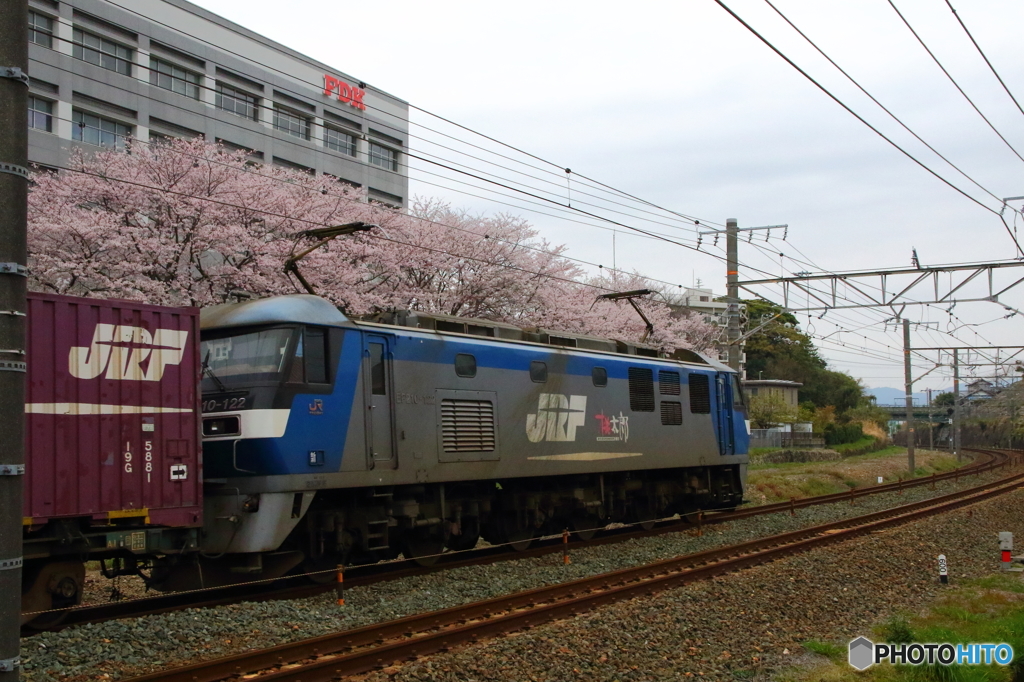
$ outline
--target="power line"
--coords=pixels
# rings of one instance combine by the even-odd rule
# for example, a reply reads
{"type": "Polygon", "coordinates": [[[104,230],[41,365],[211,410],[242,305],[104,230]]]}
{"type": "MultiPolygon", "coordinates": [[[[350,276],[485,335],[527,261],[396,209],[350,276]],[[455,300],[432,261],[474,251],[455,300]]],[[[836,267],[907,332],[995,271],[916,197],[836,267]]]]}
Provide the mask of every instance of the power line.
{"type": "MultiPolygon", "coordinates": [[[[760,40],[830,98],[908,158],[944,184],[985,210],[999,216],[999,213],[955,185],[933,170],[872,125],[811,76],[726,5],[722,0],[713,0],[760,40]]],[[[1004,226],[1020,253],[1024,256],[1024,251],[1008,226],[1003,219],[1004,226]]]]}
{"type": "MultiPolygon", "coordinates": [[[[517,188],[504,185],[484,177],[458,169],[452,168],[426,157],[432,156],[452,164],[462,166],[483,174],[492,176],[510,183],[515,183],[536,191],[549,193],[558,196],[560,192],[531,186],[525,183],[476,168],[418,149],[419,154],[413,153],[412,149],[407,147],[403,152],[403,156],[467,175],[476,179],[502,186],[513,191],[530,194],[517,188]]],[[[310,150],[325,154],[357,164],[365,168],[378,168],[372,164],[343,154],[334,154],[326,149],[294,140],[282,138],[276,140],[308,151],[310,150]]],[[[217,123],[230,125],[246,132],[250,132],[247,127],[234,121],[218,119],[205,112],[199,113],[185,107],[170,103],[165,103],[169,106],[192,115],[197,115],[203,118],[216,121],[217,123]]],[[[674,229],[684,229],[680,226],[655,220],[646,219],[638,216],[584,201],[578,203],[632,218],[653,222],[674,229]]],[[[583,195],[654,216],[664,217],[658,214],[617,202],[586,192],[576,192],[583,195]]],[[[137,94],[134,91],[108,82],[105,86],[133,95],[137,94]]],[[[426,174],[458,182],[453,178],[423,169],[417,169],[426,174]]],[[[460,151],[439,145],[457,154],[467,155],[484,163],[494,163],[466,154],[460,151]]],[[[560,190],[561,186],[554,182],[533,176],[528,176],[540,181],[554,185],[560,190]]],[[[73,70],[57,66],[54,69],[77,76],[73,70]]],[[[459,191],[447,186],[419,180],[417,181],[455,191],[459,191]]],[[[396,161],[396,165],[412,170],[413,166],[402,161],[396,161]]],[[[410,137],[432,144],[438,144],[430,140],[409,134],[410,137]]],[[[198,89],[213,91],[216,89],[201,85],[197,85],[198,89]]],[[[523,173],[501,166],[497,166],[514,173],[523,173]]],[[[399,132],[405,132],[385,124],[381,127],[388,127],[399,132]]],[[[51,118],[58,120],[67,120],[50,114],[51,118]]],[[[138,65],[142,69],[149,70],[149,67],[138,65]]],[[[566,206],[564,210],[573,210],[571,206],[566,206]]],[[[74,121],[68,121],[73,124],[82,125],[74,121]]],[[[55,37],[56,40],[67,40],[55,37]]],[[[559,205],[559,202],[551,202],[559,205]]]]}
{"type": "MultiPolygon", "coordinates": [[[[280,74],[292,80],[320,89],[319,84],[304,80],[284,71],[228,49],[221,45],[214,45],[209,41],[176,27],[143,14],[111,0],[105,0],[110,4],[130,13],[143,18],[149,22],[160,25],[174,32],[188,37],[200,43],[212,46],[221,51],[280,74]]],[[[427,115],[456,126],[471,133],[494,142],[504,147],[538,160],[547,165],[565,171],[565,167],[503,142],[462,124],[455,123],[444,117],[409,103],[409,107],[427,115]]],[[[518,159],[501,154],[464,140],[460,140],[444,133],[411,121],[407,121],[410,125],[414,125],[467,145],[523,165],[555,175],[552,171],[528,164],[518,159]]],[[[615,192],[622,196],[636,200],[665,212],[683,217],[689,221],[697,218],[661,207],[651,202],[637,198],[630,194],[580,174],[574,174],[579,177],[615,192]]],[[[396,114],[367,105],[371,109],[375,109],[385,115],[395,118],[401,118],[396,114]]],[[[286,90],[282,85],[281,90],[304,97],[304,94],[286,90]]],[[[704,221],[704,224],[714,225],[718,223],[704,221]]]]}
{"type": "MultiPolygon", "coordinates": [[[[121,183],[141,188],[207,202],[226,207],[253,212],[318,227],[330,227],[325,223],[305,218],[295,217],[269,210],[236,204],[211,197],[193,194],[85,170],[63,166],[55,166],[61,170],[91,176],[110,182],[121,183]]],[[[492,261],[462,254],[453,253],[419,244],[413,244],[372,232],[368,236],[385,241],[418,249],[494,266],[515,270],[540,277],[606,292],[612,292],[614,289],[574,279],[563,277],[546,272],[531,270],[507,263],[492,261]]],[[[415,218],[423,222],[462,231],[468,231],[451,225],[424,218],[415,218]]],[[[378,209],[390,212],[384,206],[378,209]]]]}
{"type": "Polygon", "coordinates": [[[971,177],[922,138],[877,99],[846,71],[842,68],[769,0],[764,1],[802,37],[864,94],[869,98],[902,127],[941,159],[973,184],[990,196],[998,201],[1003,201],[997,196],[971,177]]]}
{"type": "Polygon", "coordinates": [[[910,31],[936,64],[961,94],[996,134],[1017,157],[1024,162],[1024,157],[1018,152],[983,113],[980,109],[951,75],[896,6],[892,0],[887,1],[910,31]]]}
{"type": "Polygon", "coordinates": [[[953,7],[950,0],[945,0],[947,5],[950,9],[965,32],[1003,88],[1020,111],[1024,115],[1024,110],[998,73],[995,68],[969,30],[966,26],[959,14],[953,7]]]}

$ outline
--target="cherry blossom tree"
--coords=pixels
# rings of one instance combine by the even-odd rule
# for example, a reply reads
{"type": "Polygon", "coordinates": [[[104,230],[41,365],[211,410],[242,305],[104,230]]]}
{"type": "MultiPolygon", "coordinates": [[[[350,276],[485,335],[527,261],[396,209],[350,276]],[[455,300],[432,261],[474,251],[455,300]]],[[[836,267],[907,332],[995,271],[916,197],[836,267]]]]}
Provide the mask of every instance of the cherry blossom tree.
{"type": "MultiPolygon", "coordinates": [[[[314,243],[304,234],[306,230],[358,221],[380,225],[369,232],[337,238],[302,259],[301,272],[318,293],[354,315],[402,308],[489,319],[512,324],[636,341],[646,328],[629,303],[597,299],[604,292],[656,287],[636,274],[591,278],[565,256],[565,247],[548,243],[523,219],[514,215],[476,216],[437,201],[417,200],[407,214],[366,200],[364,192],[331,178],[273,166],[253,166],[244,152],[231,151],[199,139],[155,144],[129,143],[128,153],[109,149],[87,156],[76,150],[66,171],[34,173],[29,202],[30,285],[33,289],[74,295],[142,300],[157,304],[206,306],[248,296],[258,297],[303,291],[283,271],[288,257],[314,243]]],[[[708,351],[720,337],[720,329],[691,314],[674,312],[655,296],[639,303],[655,326],[649,342],[667,349],[682,347],[708,351]]]]}

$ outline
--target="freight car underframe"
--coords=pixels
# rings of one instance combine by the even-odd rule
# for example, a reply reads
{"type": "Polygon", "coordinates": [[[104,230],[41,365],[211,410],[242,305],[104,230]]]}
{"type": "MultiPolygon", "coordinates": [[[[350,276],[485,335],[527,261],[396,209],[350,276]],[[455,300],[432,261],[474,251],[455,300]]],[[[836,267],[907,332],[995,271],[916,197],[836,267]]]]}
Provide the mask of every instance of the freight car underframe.
{"type": "Polygon", "coordinates": [[[608,523],[637,523],[648,529],[659,518],[705,510],[734,508],[743,502],[744,464],[625,472],[576,474],[498,480],[415,484],[352,489],[319,490],[310,502],[309,492],[248,494],[230,521],[240,528],[247,520],[244,516],[259,514],[262,497],[283,496],[294,498],[295,527],[274,551],[161,558],[153,573],[153,585],[160,590],[177,590],[277,577],[290,572],[315,573],[313,580],[332,581],[338,564],[370,563],[403,555],[430,566],[444,549],[461,550],[473,548],[481,538],[494,545],[507,544],[518,550],[527,548],[535,537],[571,529],[587,540],[608,523]]]}
{"type": "Polygon", "coordinates": [[[109,578],[127,575],[137,575],[149,580],[143,571],[151,567],[155,556],[194,553],[199,547],[199,528],[150,526],[145,515],[110,519],[104,525],[98,525],[89,517],[52,519],[42,524],[26,525],[23,540],[22,624],[30,622],[35,627],[42,628],[58,624],[65,615],[64,609],[81,603],[86,571],[86,561],[100,561],[104,575],[109,578]]]}

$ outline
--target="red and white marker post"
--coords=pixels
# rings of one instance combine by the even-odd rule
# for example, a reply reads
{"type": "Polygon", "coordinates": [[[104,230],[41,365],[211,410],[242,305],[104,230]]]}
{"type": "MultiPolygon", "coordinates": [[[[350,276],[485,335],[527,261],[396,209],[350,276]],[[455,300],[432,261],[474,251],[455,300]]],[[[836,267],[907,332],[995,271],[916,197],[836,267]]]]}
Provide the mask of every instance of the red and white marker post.
{"type": "Polygon", "coordinates": [[[1006,571],[1010,570],[1012,561],[1013,539],[1013,532],[999,532],[999,543],[1001,554],[1001,564],[1002,570],[1006,571]]]}

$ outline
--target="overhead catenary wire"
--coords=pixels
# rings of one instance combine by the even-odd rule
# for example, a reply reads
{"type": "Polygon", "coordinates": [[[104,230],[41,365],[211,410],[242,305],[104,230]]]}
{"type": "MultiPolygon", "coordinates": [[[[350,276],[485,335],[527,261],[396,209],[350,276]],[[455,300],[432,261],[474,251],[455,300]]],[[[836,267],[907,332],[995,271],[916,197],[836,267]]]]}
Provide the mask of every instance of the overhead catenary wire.
{"type": "Polygon", "coordinates": [[[913,162],[944,184],[983,209],[1000,217],[1006,230],[1020,254],[1024,257],[1024,250],[1008,225],[998,211],[986,205],[957,186],[932,169],[879,130],[856,112],[850,107],[798,65],[777,47],[731,9],[721,0],[713,0],[762,42],[819,89],[849,113],[913,162]]]}
{"type": "Polygon", "coordinates": [[[960,85],[953,77],[913,27],[901,11],[898,9],[893,0],[886,0],[913,35],[944,74],[976,112],[1015,155],[1023,162],[1024,158],[995,126],[968,95],[960,85]]]}
{"type": "Polygon", "coordinates": [[[958,22],[990,69],[1008,95],[1017,107],[1020,112],[1024,115],[1024,109],[1010,90],[966,25],[957,10],[953,8],[950,0],[945,0],[947,5],[954,15],[958,22]]]}
{"type": "MultiPolygon", "coordinates": [[[[270,210],[236,204],[211,197],[198,195],[121,178],[76,168],[58,165],[53,167],[69,172],[92,176],[109,182],[120,183],[206,202],[226,207],[239,209],[305,224],[315,227],[331,227],[325,223],[305,218],[290,216],[270,210]]],[[[532,275],[607,292],[615,292],[612,288],[540,271],[531,270],[507,263],[492,261],[463,254],[456,254],[440,249],[402,241],[388,236],[370,232],[369,237],[413,248],[519,271],[532,275]]],[[[461,229],[444,223],[424,218],[416,218],[424,222],[450,228],[461,229]]],[[[379,210],[387,210],[385,206],[379,210]]]]}
{"type": "Polygon", "coordinates": [[[770,0],[764,0],[770,7],[820,54],[865,95],[909,133],[961,175],[995,200],[1002,201],[999,197],[978,182],[936,149],[913,130],[902,120],[883,104],[837,63],[808,36],[799,28],[770,0]]]}
{"type": "MultiPolygon", "coordinates": [[[[506,143],[502,142],[462,124],[457,124],[434,112],[410,104],[409,106],[431,117],[447,122],[482,138],[495,141],[499,145],[537,160],[558,171],[525,163],[521,160],[488,149],[410,120],[409,124],[462,143],[485,152],[550,174],[557,178],[564,178],[565,166],[550,161],[506,143]]],[[[303,80],[293,74],[233,51],[222,45],[215,45],[209,41],[182,29],[145,15],[138,11],[112,0],[105,0],[110,4],[132,14],[143,18],[148,22],[163,26],[171,31],[188,37],[200,43],[214,47],[219,51],[227,53],[281,75],[289,80],[309,85],[317,89],[322,88],[321,84],[303,80]]],[[[700,221],[697,217],[666,209],[651,202],[637,198],[632,195],[578,173],[573,173],[576,177],[615,192],[621,196],[632,199],[666,212],[705,224],[716,225],[720,224],[713,221],[700,221]]],[[[396,113],[366,105],[382,114],[396,118],[400,118],[396,113]]],[[[290,92],[283,85],[278,88],[287,93],[304,97],[303,93],[290,92]]]]}
{"type": "MultiPolygon", "coordinates": [[[[518,184],[538,192],[545,192],[560,197],[560,186],[551,181],[535,178],[543,182],[549,182],[556,188],[551,190],[535,187],[511,178],[505,178],[496,174],[432,154],[417,149],[415,154],[409,147],[402,151],[402,156],[421,161],[447,170],[452,171],[517,192],[532,196],[533,194],[512,186],[505,183],[513,183],[518,184]],[[501,179],[505,182],[498,182],[477,174],[490,175],[501,179]],[[472,169],[475,173],[472,173],[453,167],[457,165],[472,169]],[[430,158],[432,156],[447,162],[441,163],[430,158]]],[[[589,206],[624,216],[648,221],[674,229],[684,229],[682,225],[667,223],[660,220],[652,220],[592,203],[578,200],[577,203],[589,206]]],[[[215,120],[220,124],[227,124],[246,132],[250,132],[246,126],[238,122],[216,118],[205,112],[200,114],[188,108],[167,102],[166,106],[171,106],[190,115],[199,115],[205,118],[215,120]]],[[[309,151],[312,147],[316,152],[331,154],[329,152],[311,145],[307,139],[305,144],[299,140],[291,140],[281,137],[278,141],[309,151]]],[[[351,163],[355,163],[363,167],[377,167],[365,161],[353,158],[341,153],[334,155],[351,163]]],[[[464,184],[469,183],[421,168],[417,168],[418,172],[464,184]]],[[[654,216],[663,217],[659,214],[641,209],[634,208],[620,202],[609,202],[654,216]]],[[[418,182],[458,192],[458,190],[442,184],[434,183],[417,178],[418,182]]],[[[562,210],[573,211],[573,207],[564,205],[557,201],[545,197],[544,201],[562,207],[562,210]]],[[[106,86],[134,95],[135,93],[131,90],[109,82],[106,86]]],[[[581,194],[602,201],[610,201],[602,197],[577,190],[576,194],[581,194]]],[[[74,125],[82,125],[77,122],[50,114],[51,119],[68,121],[74,125]]],[[[403,161],[396,161],[397,165],[411,170],[413,166],[403,161]]],[[[75,73],[71,70],[56,65],[55,69],[71,74],[75,73]]],[[[210,89],[205,86],[199,85],[199,89],[210,89]]],[[[692,227],[687,226],[688,231],[694,231],[692,227]]],[[[139,67],[147,71],[149,67],[139,67]]],[[[416,138],[429,142],[424,138],[416,138]]],[[[478,159],[486,164],[486,160],[478,159]]],[[[452,150],[456,153],[461,153],[456,150],[452,150]]]]}
{"type": "MultiPolygon", "coordinates": [[[[716,224],[710,221],[705,221],[705,224],[716,224]]],[[[554,164],[550,164],[553,166],[560,169],[561,171],[560,167],[554,164]]],[[[580,175],[577,176],[586,178],[586,176],[580,175]]],[[[614,190],[614,188],[611,188],[615,191],[621,191],[619,190],[614,190]]],[[[509,147],[512,148],[517,148],[515,147],[509,147]]],[[[667,210],[665,209],[659,209],[662,210],[667,210]]],[[[676,214],[679,215],[683,215],[681,214],[676,214]]],[[[549,163],[551,162],[547,162],[545,163],[549,163]]],[[[638,201],[642,201],[644,200],[640,200],[638,201]]],[[[474,131],[473,131],[474,133],[476,132],[474,131]]],[[[540,159],[540,157],[537,158],[540,159]]],[[[654,206],[656,205],[651,205],[654,206]]],[[[676,212],[671,212],[674,213],[676,212]]],[[[646,201],[645,203],[647,203],[646,201]]],[[[715,257],[717,257],[716,255],[715,257]]],[[[755,269],[757,269],[756,267],[755,269]]]]}

